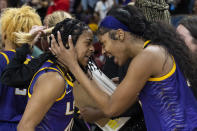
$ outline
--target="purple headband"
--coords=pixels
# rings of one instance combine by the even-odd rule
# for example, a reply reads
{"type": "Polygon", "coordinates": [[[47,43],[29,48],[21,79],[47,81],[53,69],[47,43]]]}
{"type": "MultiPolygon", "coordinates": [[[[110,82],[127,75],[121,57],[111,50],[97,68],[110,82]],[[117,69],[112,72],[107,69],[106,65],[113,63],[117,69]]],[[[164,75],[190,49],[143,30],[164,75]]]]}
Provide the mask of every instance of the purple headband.
{"type": "Polygon", "coordinates": [[[100,26],[101,27],[105,27],[105,28],[117,30],[118,29],[124,29],[122,30],[126,31],[130,32],[129,28],[123,24],[118,20],[112,16],[107,16],[101,21],[100,26]]]}

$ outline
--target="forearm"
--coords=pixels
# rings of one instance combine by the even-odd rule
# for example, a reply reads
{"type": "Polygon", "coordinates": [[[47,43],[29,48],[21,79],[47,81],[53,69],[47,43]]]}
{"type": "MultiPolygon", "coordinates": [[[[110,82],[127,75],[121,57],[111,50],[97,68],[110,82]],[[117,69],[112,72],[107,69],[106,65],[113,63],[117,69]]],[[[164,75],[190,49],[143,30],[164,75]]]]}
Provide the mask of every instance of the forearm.
{"type": "Polygon", "coordinates": [[[98,105],[100,110],[102,110],[103,113],[108,116],[109,114],[110,116],[110,96],[98,88],[97,87],[96,85],[91,82],[84,72],[83,72],[78,64],[77,64],[71,68],[70,69],[71,71],[82,86],[87,92],[94,100],[97,104],[98,105]]]}
{"type": "Polygon", "coordinates": [[[92,121],[87,121],[90,122],[95,122],[101,119],[106,117],[107,116],[103,113],[104,112],[99,109],[96,109],[95,115],[94,116],[94,120],[92,121]]]}
{"type": "Polygon", "coordinates": [[[20,121],[20,122],[17,127],[17,131],[35,131],[35,127],[30,124],[26,123],[24,123],[20,121]]]}

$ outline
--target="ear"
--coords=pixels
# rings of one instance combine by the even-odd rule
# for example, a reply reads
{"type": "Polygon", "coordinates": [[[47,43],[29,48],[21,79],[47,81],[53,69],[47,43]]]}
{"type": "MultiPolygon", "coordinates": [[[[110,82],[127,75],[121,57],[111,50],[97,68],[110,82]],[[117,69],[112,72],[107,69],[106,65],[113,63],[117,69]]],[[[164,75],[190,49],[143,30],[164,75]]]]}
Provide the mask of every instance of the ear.
{"type": "Polygon", "coordinates": [[[123,41],[125,38],[125,34],[124,30],[120,29],[118,29],[117,32],[117,36],[120,41],[123,41]]]}

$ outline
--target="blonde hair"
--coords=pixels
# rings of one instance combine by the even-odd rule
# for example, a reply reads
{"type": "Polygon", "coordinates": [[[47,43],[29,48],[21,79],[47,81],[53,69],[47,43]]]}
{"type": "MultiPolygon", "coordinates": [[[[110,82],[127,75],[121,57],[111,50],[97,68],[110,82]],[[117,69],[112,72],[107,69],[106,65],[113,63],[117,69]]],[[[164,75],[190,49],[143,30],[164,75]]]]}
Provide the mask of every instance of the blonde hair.
{"type": "Polygon", "coordinates": [[[58,23],[62,21],[67,18],[72,18],[72,16],[68,13],[64,11],[57,11],[53,12],[53,13],[46,16],[44,20],[44,24],[49,27],[53,27],[54,26],[58,23]]]}
{"type": "Polygon", "coordinates": [[[15,36],[14,32],[29,32],[32,27],[32,26],[37,25],[42,25],[42,23],[40,17],[32,7],[28,6],[23,6],[20,8],[6,8],[3,12],[1,16],[1,33],[4,34],[5,38],[9,40],[12,44],[16,45],[16,47],[21,46],[21,44],[17,43],[16,42],[16,34],[15,36]]]}
{"type": "Polygon", "coordinates": [[[142,9],[143,12],[148,21],[154,22],[161,21],[168,23],[170,23],[170,14],[168,10],[169,9],[169,5],[164,1],[166,0],[136,0],[135,5],[137,7],[141,9],[142,9]]]}
{"type": "MultiPolygon", "coordinates": [[[[53,13],[46,16],[44,20],[44,24],[48,26],[49,27],[51,28],[45,30],[43,31],[47,34],[51,34],[52,31],[55,25],[60,22],[67,18],[72,18],[72,16],[68,13],[64,11],[55,11],[57,12],[53,12],[53,13]]],[[[21,32],[16,33],[14,34],[18,37],[17,38],[15,42],[20,44],[25,43],[31,43],[33,40],[35,36],[31,35],[32,34],[21,32]]]]}

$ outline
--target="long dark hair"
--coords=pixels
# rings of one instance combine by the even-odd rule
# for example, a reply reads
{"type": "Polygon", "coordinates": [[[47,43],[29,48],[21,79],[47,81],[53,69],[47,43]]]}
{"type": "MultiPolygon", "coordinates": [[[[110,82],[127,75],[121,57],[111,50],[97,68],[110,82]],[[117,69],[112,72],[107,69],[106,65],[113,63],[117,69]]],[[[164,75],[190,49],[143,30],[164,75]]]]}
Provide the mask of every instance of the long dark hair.
{"type": "MultiPolygon", "coordinates": [[[[175,59],[182,72],[186,79],[188,79],[190,83],[195,96],[197,96],[197,88],[196,90],[197,84],[197,79],[195,78],[196,72],[196,70],[194,70],[194,63],[191,58],[191,54],[188,48],[185,44],[184,42],[176,32],[176,31],[173,27],[168,24],[160,22],[156,22],[152,23],[147,21],[141,10],[134,6],[124,6],[114,9],[110,10],[107,15],[115,17],[118,20],[129,28],[131,34],[136,36],[145,40],[151,40],[152,44],[159,45],[163,47],[167,50],[167,53],[171,54],[175,59]]],[[[103,27],[99,27],[98,34],[103,34],[110,31],[111,30],[103,27]]],[[[112,35],[109,36],[113,39],[112,35]]]]}

